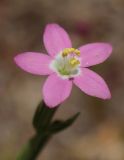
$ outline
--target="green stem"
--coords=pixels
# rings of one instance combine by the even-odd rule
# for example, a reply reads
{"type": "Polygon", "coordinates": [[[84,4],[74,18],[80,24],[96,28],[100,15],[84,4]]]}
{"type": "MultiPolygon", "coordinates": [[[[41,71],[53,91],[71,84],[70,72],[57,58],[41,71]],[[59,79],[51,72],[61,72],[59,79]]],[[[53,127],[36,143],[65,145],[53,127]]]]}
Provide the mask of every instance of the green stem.
{"type": "Polygon", "coordinates": [[[27,145],[24,147],[22,151],[19,155],[16,160],[36,160],[36,159],[41,151],[42,151],[47,143],[51,138],[51,137],[57,133],[58,133],[72,125],[79,115],[79,113],[77,113],[65,121],[60,120],[56,120],[52,122],[52,119],[55,113],[58,106],[52,109],[48,108],[44,102],[43,102],[38,105],[38,106],[33,119],[33,125],[35,129],[36,133],[29,141],[27,145]]]}
{"type": "Polygon", "coordinates": [[[29,142],[25,147],[22,152],[17,159],[18,160],[35,160],[39,154],[45,146],[51,137],[50,135],[44,134],[45,135],[40,134],[36,134],[29,142]]]}
{"type": "Polygon", "coordinates": [[[58,107],[56,107],[52,109],[48,108],[44,102],[41,102],[38,106],[33,119],[33,125],[36,131],[36,133],[33,138],[29,140],[28,144],[24,147],[22,151],[17,158],[17,160],[35,160],[37,157],[39,153],[40,152],[41,152],[44,147],[49,140],[52,136],[52,135],[49,131],[49,127],[51,123],[53,117],[57,108],[58,107]]]}

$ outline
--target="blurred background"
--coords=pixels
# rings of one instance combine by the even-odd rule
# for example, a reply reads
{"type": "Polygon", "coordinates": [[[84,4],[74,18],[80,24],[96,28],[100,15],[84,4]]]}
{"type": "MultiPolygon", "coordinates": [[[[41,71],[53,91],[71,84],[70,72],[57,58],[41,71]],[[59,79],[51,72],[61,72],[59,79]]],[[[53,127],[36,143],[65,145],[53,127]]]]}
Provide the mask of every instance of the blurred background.
{"type": "Polygon", "coordinates": [[[1,0],[0,3],[0,160],[14,160],[23,146],[34,133],[34,130],[31,124],[32,118],[38,104],[41,100],[41,89],[46,77],[38,76],[34,76],[23,71],[16,66],[13,61],[13,57],[21,52],[30,51],[44,51],[42,37],[45,25],[52,22],[58,23],[68,31],[75,47],[91,42],[100,42],[102,41],[111,43],[113,46],[113,55],[104,63],[91,68],[101,75],[106,81],[112,93],[112,99],[108,101],[100,100],[96,98],[90,97],[84,94],[78,89],[74,87],[71,97],[61,106],[56,115],[57,118],[65,119],[79,111],[82,113],[72,127],[57,135],[51,140],[44,150],[42,154],[39,155],[38,160],[120,160],[124,160],[124,77],[123,71],[124,65],[124,0],[1,0]]]}

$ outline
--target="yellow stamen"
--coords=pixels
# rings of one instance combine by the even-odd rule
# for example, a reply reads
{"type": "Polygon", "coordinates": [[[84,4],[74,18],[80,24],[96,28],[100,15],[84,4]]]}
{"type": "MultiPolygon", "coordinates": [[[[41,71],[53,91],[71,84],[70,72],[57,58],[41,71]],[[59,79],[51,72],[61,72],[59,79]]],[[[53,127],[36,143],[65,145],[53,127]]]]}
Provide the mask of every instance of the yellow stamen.
{"type": "Polygon", "coordinates": [[[75,54],[79,56],[80,56],[80,51],[77,49],[75,49],[75,54]]]}
{"type": "Polygon", "coordinates": [[[62,56],[65,57],[72,53],[74,53],[78,56],[80,56],[80,51],[78,49],[72,48],[65,48],[62,53],[62,56]]]}
{"type": "Polygon", "coordinates": [[[80,62],[78,59],[74,58],[72,58],[71,60],[70,58],[70,63],[73,67],[81,63],[80,62]]]}
{"type": "Polygon", "coordinates": [[[71,48],[71,52],[74,52],[75,50],[75,48],[71,48]]]}
{"type": "Polygon", "coordinates": [[[66,57],[68,54],[67,50],[64,50],[62,54],[63,57],[66,57]]]}

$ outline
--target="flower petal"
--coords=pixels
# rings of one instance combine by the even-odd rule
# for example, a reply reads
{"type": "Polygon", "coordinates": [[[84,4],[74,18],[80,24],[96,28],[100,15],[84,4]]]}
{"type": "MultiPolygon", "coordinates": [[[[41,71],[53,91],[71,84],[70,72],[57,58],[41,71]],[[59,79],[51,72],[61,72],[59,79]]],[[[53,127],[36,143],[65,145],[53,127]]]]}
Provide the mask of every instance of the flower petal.
{"type": "Polygon", "coordinates": [[[106,43],[90,43],[92,44],[88,44],[81,47],[79,49],[81,53],[81,59],[82,57],[81,63],[82,67],[87,67],[101,63],[105,61],[110,55],[112,51],[112,46],[110,44],[106,43]]]}
{"type": "Polygon", "coordinates": [[[57,24],[48,24],[45,29],[44,35],[43,38],[45,47],[48,52],[51,56],[55,56],[56,55],[65,48],[70,48],[72,47],[70,38],[69,37],[69,36],[65,30],[57,24]]]}
{"type": "Polygon", "coordinates": [[[16,56],[15,57],[14,59],[16,63],[19,67],[25,71],[26,71],[33,74],[40,75],[47,75],[52,73],[53,72],[49,67],[49,65],[52,59],[50,56],[40,53],[29,52],[25,52],[25,53],[20,54],[16,56]]]}
{"type": "Polygon", "coordinates": [[[43,98],[46,104],[51,108],[55,107],[60,104],[66,99],[68,98],[71,92],[72,86],[72,81],[66,80],[68,79],[64,80],[66,79],[61,79],[61,77],[59,77],[55,74],[53,74],[49,76],[45,83],[43,87],[43,98]]]}
{"type": "Polygon", "coordinates": [[[110,91],[109,90],[105,82],[102,77],[99,76],[99,75],[92,71],[86,68],[84,68],[83,67],[82,72],[80,76],[75,78],[74,80],[74,84],[79,87],[82,91],[89,95],[97,97],[103,99],[110,99],[111,97],[110,91]]]}

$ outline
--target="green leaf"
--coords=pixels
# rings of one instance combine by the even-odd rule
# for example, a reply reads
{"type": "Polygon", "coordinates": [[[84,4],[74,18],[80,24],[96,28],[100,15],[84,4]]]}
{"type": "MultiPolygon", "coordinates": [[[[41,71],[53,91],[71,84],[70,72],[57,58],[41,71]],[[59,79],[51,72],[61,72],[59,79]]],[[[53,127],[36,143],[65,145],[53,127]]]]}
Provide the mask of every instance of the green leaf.
{"type": "Polygon", "coordinates": [[[49,132],[51,132],[53,134],[57,133],[69,127],[73,124],[80,114],[79,112],[77,113],[65,121],[57,120],[52,123],[49,127],[49,132]]]}

